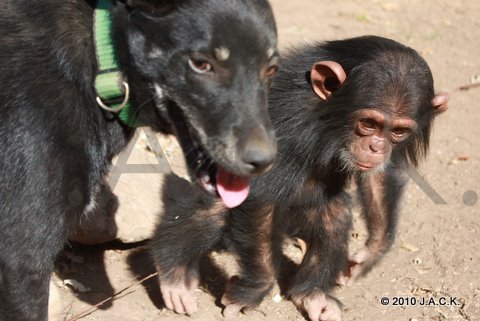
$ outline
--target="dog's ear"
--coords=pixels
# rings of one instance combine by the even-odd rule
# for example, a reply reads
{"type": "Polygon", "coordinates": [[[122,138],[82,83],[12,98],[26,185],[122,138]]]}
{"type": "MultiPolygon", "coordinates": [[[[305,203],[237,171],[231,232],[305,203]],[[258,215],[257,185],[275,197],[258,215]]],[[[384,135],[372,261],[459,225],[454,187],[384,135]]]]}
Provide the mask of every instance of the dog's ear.
{"type": "Polygon", "coordinates": [[[176,7],[177,7],[185,1],[183,0],[124,0],[125,4],[132,9],[138,10],[150,15],[163,15],[168,13],[176,7]]]}

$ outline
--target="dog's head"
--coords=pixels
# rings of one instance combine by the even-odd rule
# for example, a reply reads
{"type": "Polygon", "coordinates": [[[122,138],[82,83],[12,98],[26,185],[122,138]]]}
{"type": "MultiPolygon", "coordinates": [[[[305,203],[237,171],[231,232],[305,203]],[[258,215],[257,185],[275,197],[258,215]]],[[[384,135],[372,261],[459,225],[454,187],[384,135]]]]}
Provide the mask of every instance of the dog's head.
{"type": "Polygon", "coordinates": [[[277,68],[278,58],[276,27],[270,6],[266,0],[125,0],[125,12],[128,31],[126,35],[132,68],[142,75],[157,101],[157,106],[173,125],[186,157],[191,173],[205,190],[213,194],[219,193],[227,206],[235,206],[242,202],[248,192],[248,176],[260,174],[271,168],[276,152],[276,142],[267,109],[267,96],[271,80],[277,68]]]}

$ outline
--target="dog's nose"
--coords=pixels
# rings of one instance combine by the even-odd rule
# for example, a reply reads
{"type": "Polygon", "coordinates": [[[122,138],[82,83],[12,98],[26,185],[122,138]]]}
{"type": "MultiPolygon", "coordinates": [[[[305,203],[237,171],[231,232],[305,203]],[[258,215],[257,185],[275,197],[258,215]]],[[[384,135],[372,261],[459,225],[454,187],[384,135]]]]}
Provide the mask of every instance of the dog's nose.
{"type": "Polygon", "coordinates": [[[263,126],[255,129],[250,133],[245,143],[242,155],[242,160],[247,167],[250,174],[261,174],[269,170],[275,159],[276,151],[277,151],[276,142],[273,134],[269,134],[263,126]]]}

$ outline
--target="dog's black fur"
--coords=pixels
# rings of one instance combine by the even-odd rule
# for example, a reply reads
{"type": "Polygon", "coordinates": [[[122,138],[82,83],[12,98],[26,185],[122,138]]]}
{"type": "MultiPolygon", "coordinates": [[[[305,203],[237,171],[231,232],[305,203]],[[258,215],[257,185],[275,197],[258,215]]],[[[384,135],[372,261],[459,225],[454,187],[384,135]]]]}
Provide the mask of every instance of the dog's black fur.
{"type": "MultiPolygon", "coordinates": [[[[47,320],[48,285],[54,260],[82,216],[92,210],[113,156],[119,153],[132,136],[134,130],[123,124],[113,115],[104,112],[96,105],[93,84],[97,69],[92,34],[94,0],[2,0],[0,14],[0,233],[0,320],[47,320]]],[[[185,153],[194,154],[193,161],[199,158],[211,168],[217,166],[237,175],[248,175],[265,171],[272,162],[275,151],[274,135],[267,115],[266,98],[272,72],[277,58],[275,25],[269,4],[262,0],[112,0],[112,13],[114,20],[114,37],[122,70],[132,89],[131,99],[138,121],[159,131],[178,135],[185,153]],[[215,71],[202,74],[193,71],[189,61],[201,66],[206,62],[215,71]],[[220,46],[229,50],[228,59],[216,59],[215,52],[220,46]]],[[[192,167],[192,175],[199,169],[192,167]]]]}

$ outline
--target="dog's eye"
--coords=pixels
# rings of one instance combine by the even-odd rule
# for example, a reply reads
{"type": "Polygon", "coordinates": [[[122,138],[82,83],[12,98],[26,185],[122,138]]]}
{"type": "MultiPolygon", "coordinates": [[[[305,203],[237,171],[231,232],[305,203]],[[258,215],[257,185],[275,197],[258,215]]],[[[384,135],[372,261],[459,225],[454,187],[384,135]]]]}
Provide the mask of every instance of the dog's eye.
{"type": "Polygon", "coordinates": [[[278,70],[278,66],[276,65],[272,65],[266,70],[266,74],[265,72],[266,77],[270,78],[274,76],[278,70]]]}
{"type": "Polygon", "coordinates": [[[189,65],[191,69],[197,73],[202,74],[208,73],[213,71],[213,67],[212,66],[209,62],[205,60],[199,59],[190,58],[189,61],[189,65]]]}

